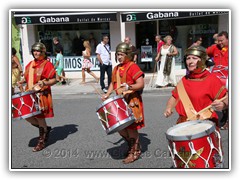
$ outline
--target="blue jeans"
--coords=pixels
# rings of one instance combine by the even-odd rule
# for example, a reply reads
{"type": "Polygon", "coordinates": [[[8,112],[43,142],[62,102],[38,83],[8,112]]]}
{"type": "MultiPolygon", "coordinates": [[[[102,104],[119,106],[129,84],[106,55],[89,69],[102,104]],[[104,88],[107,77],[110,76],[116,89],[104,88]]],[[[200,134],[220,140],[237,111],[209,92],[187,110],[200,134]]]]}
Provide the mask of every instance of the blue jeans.
{"type": "Polygon", "coordinates": [[[100,64],[100,81],[101,89],[104,89],[105,87],[104,81],[105,77],[105,72],[107,72],[108,80],[108,88],[111,82],[112,74],[112,65],[108,65],[102,64],[104,65],[100,64]]]}

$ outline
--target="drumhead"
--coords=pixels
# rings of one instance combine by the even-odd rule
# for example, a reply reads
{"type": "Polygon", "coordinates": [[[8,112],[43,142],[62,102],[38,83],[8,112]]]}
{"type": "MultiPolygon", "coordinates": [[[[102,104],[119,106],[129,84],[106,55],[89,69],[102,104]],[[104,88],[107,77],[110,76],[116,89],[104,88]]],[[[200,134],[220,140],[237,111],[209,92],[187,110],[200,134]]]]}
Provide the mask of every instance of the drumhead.
{"type": "Polygon", "coordinates": [[[168,140],[177,141],[182,141],[195,139],[203,137],[207,135],[210,135],[216,128],[214,123],[208,120],[193,120],[195,121],[190,121],[179,124],[176,125],[168,129],[166,133],[166,137],[168,140]]]}
{"type": "Polygon", "coordinates": [[[12,96],[12,99],[24,96],[24,95],[36,93],[33,91],[27,91],[25,92],[21,92],[16,94],[12,96]]]}
{"type": "Polygon", "coordinates": [[[118,96],[111,97],[106,100],[102,103],[101,102],[101,106],[100,104],[96,109],[97,112],[101,107],[102,107],[109,103],[109,102],[113,101],[117,99],[121,99],[120,98],[122,99],[124,97],[120,95],[116,95],[118,96]]]}

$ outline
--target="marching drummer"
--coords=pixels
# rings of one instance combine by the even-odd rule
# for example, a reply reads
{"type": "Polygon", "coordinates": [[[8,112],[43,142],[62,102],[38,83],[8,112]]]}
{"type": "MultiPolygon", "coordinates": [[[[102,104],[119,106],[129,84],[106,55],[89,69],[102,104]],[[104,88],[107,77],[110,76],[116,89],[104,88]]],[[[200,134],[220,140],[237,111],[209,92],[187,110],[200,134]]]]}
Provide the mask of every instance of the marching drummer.
{"type": "Polygon", "coordinates": [[[173,112],[174,106],[179,116],[177,123],[186,122],[184,121],[200,119],[202,120],[206,119],[210,120],[214,122],[218,125],[218,116],[215,110],[220,111],[228,108],[228,104],[227,91],[226,87],[222,85],[221,81],[214,75],[209,72],[206,68],[206,62],[207,56],[205,48],[198,46],[193,46],[186,50],[184,58],[184,62],[189,73],[181,79],[176,87],[172,92],[172,96],[170,98],[167,103],[166,109],[164,113],[165,117],[169,117],[173,112]]]}
{"type": "Polygon", "coordinates": [[[20,87],[25,81],[27,84],[25,90],[29,91],[35,90],[39,97],[40,106],[42,111],[40,115],[33,116],[26,119],[31,124],[39,129],[39,136],[37,145],[33,148],[33,152],[40,151],[45,148],[45,143],[47,142],[51,128],[51,127],[47,125],[45,118],[50,118],[54,117],[52,101],[51,88],[49,87],[56,83],[56,73],[53,64],[47,60],[46,51],[46,46],[42,43],[38,42],[34,44],[33,43],[31,52],[34,58],[35,59],[29,62],[25,69],[24,79],[18,83],[20,87]]]}
{"type": "Polygon", "coordinates": [[[112,81],[110,85],[106,94],[102,96],[102,100],[106,100],[110,96],[113,91],[115,91],[117,95],[123,95],[130,108],[131,108],[135,117],[135,122],[129,126],[122,130],[118,132],[128,144],[128,151],[126,157],[123,161],[125,164],[133,162],[139,158],[141,154],[141,149],[138,130],[145,126],[144,124],[144,120],[143,103],[141,95],[142,91],[144,87],[144,73],[140,69],[138,65],[133,62],[133,54],[128,44],[124,43],[120,43],[116,48],[116,60],[120,63],[114,69],[112,75],[112,81]]]}

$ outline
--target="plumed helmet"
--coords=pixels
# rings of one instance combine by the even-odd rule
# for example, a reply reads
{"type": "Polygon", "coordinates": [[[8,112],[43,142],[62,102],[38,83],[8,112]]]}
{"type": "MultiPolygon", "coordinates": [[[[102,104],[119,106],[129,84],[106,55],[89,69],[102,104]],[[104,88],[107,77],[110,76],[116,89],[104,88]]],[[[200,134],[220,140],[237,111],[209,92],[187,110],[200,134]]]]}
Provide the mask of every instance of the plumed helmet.
{"type": "Polygon", "coordinates": [[[186,63],[186,59],[188,55],[192,55],[197,56],[202,60],[198,62],[196,71],[194,72],[202,72],[206,67],[206,62],[208,55],[207,57],[206,49],[204,47],[200,46],[192,46],[185,51],[184,60],[185,65],[187,68],[186,63]]]}
{"type": "Polygon", "coordinates": [[[35,50],[43,52],[46,52],[46,47],[43,43],[39,42],[37,42],[33,44],[32,47],[32,51],[35,50]]]}
{"type": "MultiPolygon", "coordinates": [[[[133,60],[133,54],[131,49],[129,45],[129,44],[123,42],[123,43],[118,44],[116,48],[116,54],[119,52],[125,53],[130,60],[133,60]]],[[[117,62],[117,57],[116,60],[117,62]]]]}

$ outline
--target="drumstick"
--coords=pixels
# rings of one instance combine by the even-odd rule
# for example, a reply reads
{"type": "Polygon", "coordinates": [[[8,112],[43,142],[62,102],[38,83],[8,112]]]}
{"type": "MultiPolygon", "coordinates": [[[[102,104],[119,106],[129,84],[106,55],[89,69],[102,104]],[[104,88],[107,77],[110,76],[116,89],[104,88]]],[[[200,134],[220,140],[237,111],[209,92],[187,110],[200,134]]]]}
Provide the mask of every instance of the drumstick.
{"type": "MultiPolygon", "coordinates": [[[[117,88],[112,91],[116,91],[120,89],[121,88],[123,87],[121,86],[117,88]]],[[[126,84],[127,84],[131,82],[127,82],[126,84]]]]}
{"type": "MultiPolygon", "coordinates": [[[[33,90],[37,91],[41,89],[38,83],[37,83],[33,85],[32,90],[33,90]],[[38,85],[40,89],[35,90],[35,86],[36,88],[38,85]]],[[[44,80],[39,80],[42,82],[46,80],[47,79],[42,79],[44,80]]],[[[38,82],[39,82],[39,81],[38,80],[38,82]]]]}
{"type": "MultiPolygon", "coordinates": [[[[203,112],[213,107],[211,106],[213,105],[210,105],[206,107],[195,114],[195,116],[201,114],[203,112]]],[[[221,102],[227,98],[229,96],[225,96],[222,98],[217,100],[221,102]]],[[[189,120],[194,117],[193,115],[192,117],[187,119],[188,120],[189,120]]]]}
{"type": "Polygon", "coordinates": [[[90,84],[94,89],[97,94],[101,97],[102,95],[96,87],[91,83],[90,84]]]}

